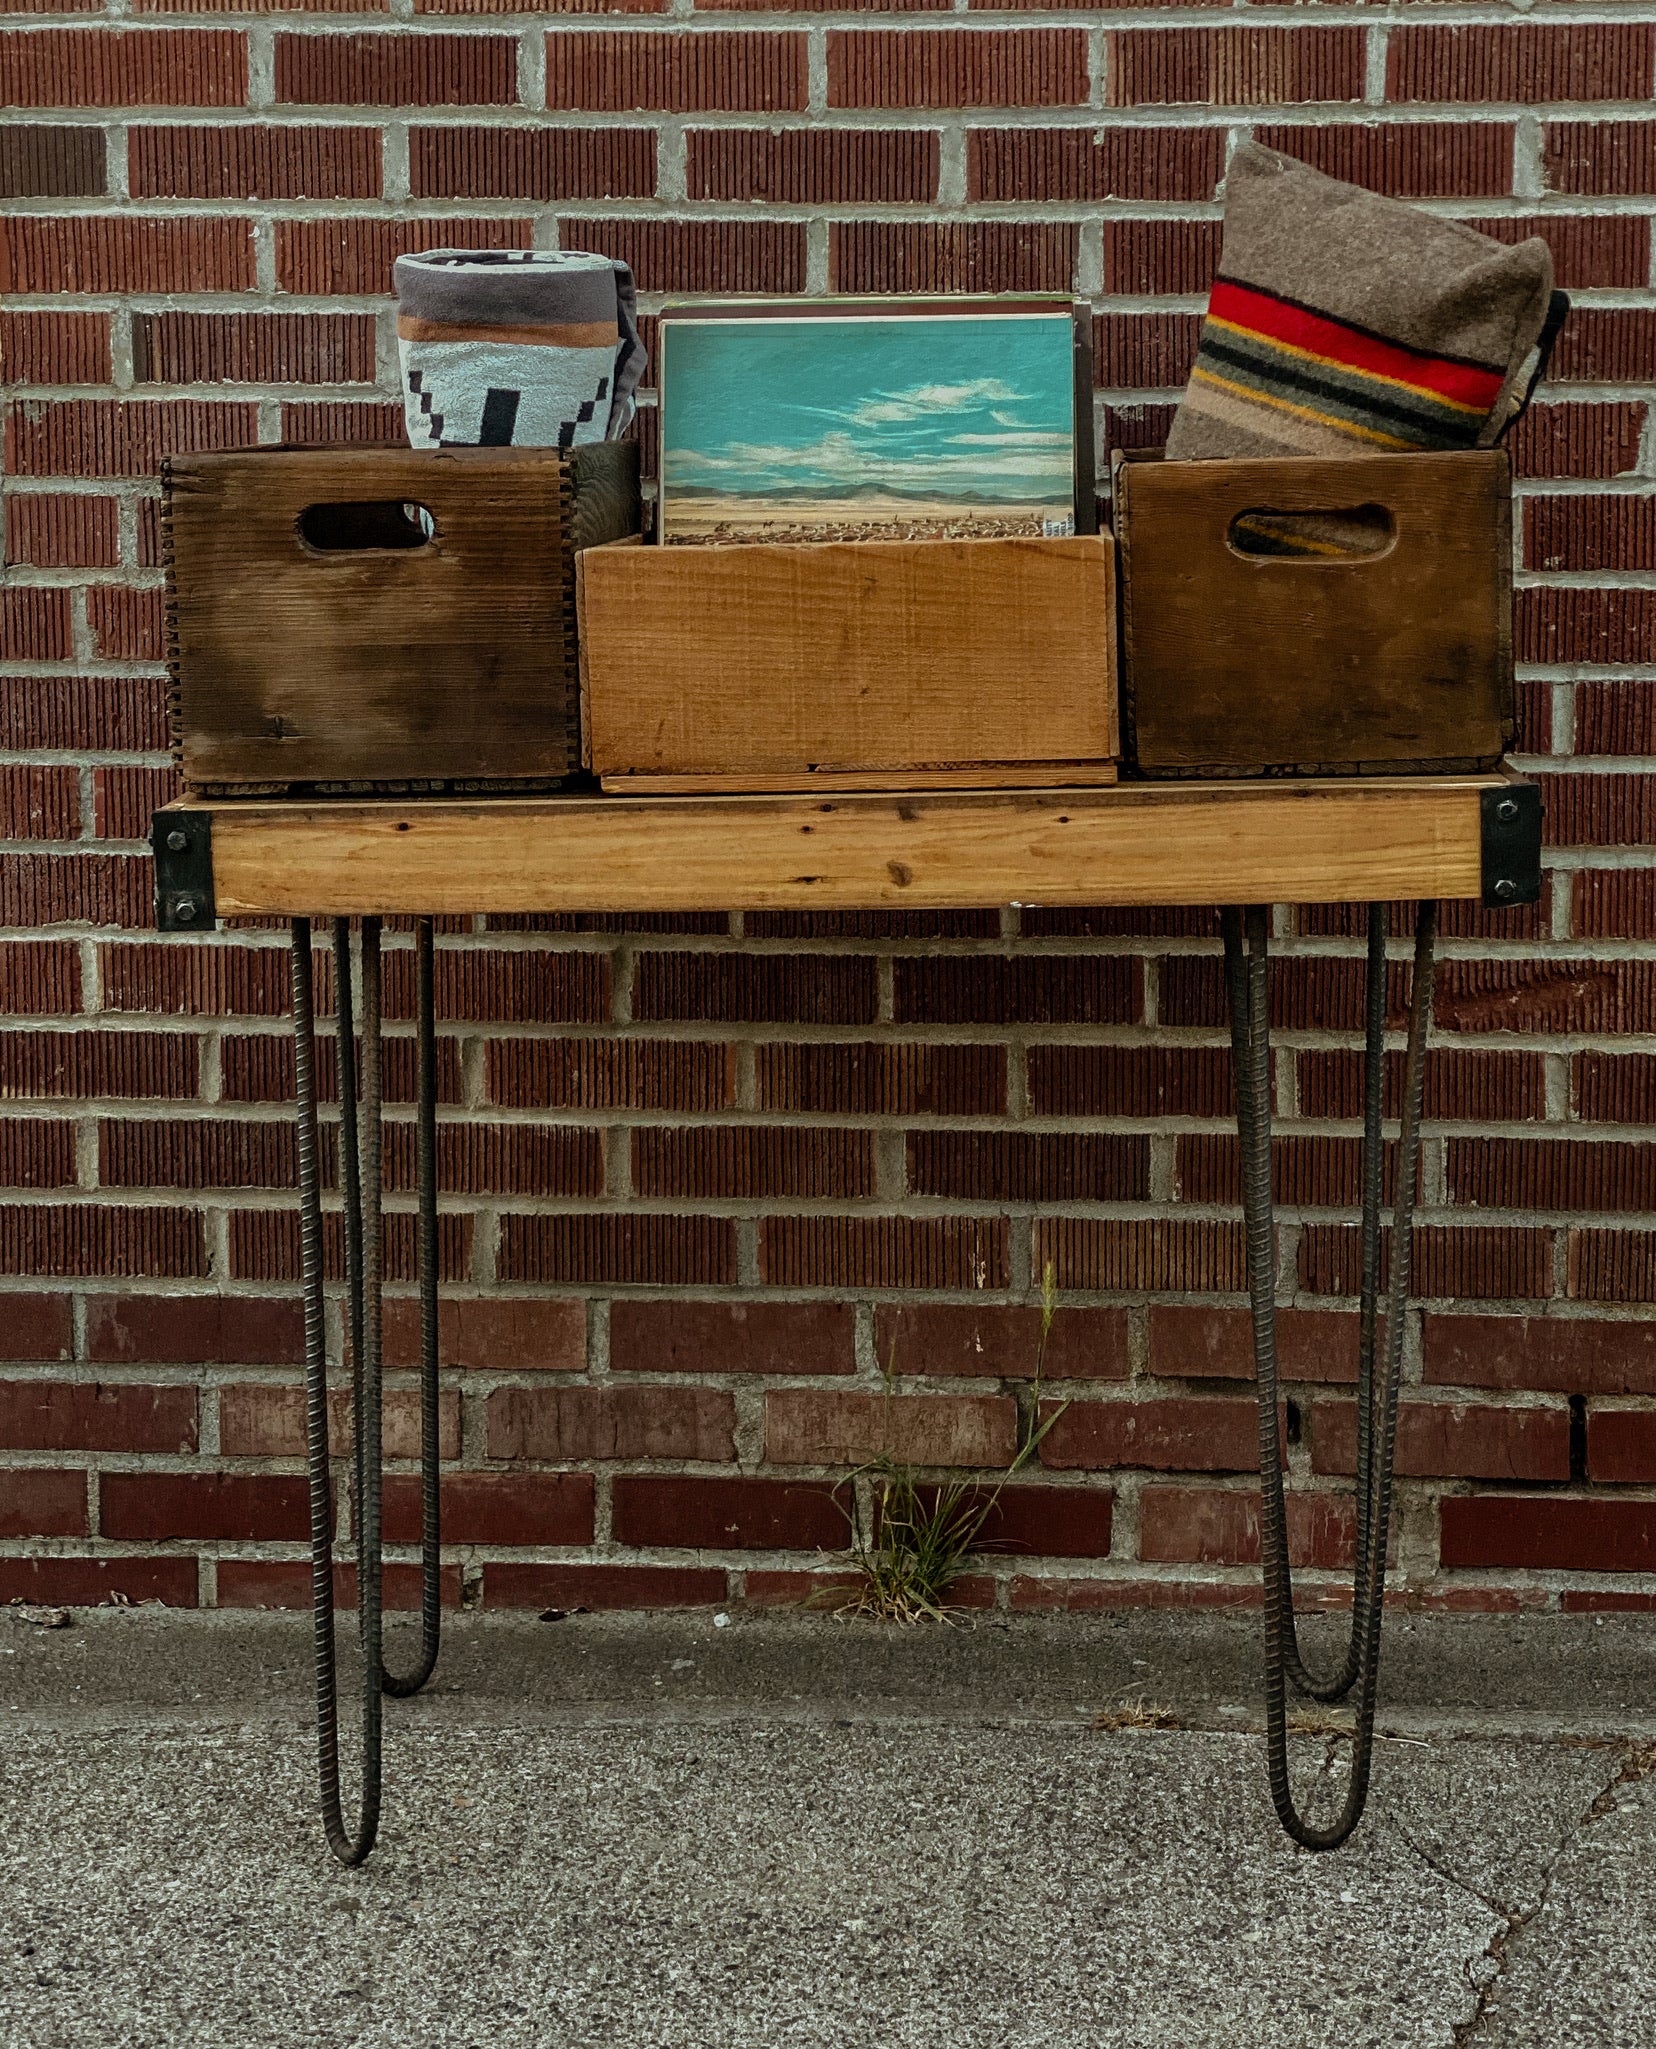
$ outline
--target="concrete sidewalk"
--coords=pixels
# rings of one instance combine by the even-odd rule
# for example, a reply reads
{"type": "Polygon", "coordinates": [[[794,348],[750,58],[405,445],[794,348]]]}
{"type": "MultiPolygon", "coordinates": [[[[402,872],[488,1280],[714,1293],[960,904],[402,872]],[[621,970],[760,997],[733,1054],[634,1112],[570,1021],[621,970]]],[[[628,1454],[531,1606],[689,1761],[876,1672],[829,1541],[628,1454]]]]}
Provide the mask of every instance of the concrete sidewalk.
{"type": "MultiPolygon", "coordinates": [[[[8,1741],[0,1801],[0,2043],[15,2049],[240,2049],[245,2045],[397,2044],[399,2049],[758,2049],[859,2043],[878,2049],[1296,2049],[1472,2043],[1491,2049],[1656,2045],[1656,1772],[1656,1624],[1612,1619],[1394,1620],[1388,1624],[1384,1726],[1368,1820],[1346,1850],[1317,1859],[1289,1845],[1270,1814],[1257,1733],[1257,1618],[980,1619],[958,1629],[891,1630],[816,1617],[455,1619],[432,1693],[387,1707],[387,1821],[376,1857],[356,1873],[327,1858],[315,1817],[307,1625],[297,1617],[98,1612],[46,1633],[0,1614],[0,1712],[8,1741]],[[1170,1710],[1178,1726],[1094,1728],[1099,1711],[1138,1701],[1170,1710]]],[[[1339,1796],[1346,1744],[1319,1734],[1297,1741],[1299,1783],[1329,1805],[1339,1796]]]]}

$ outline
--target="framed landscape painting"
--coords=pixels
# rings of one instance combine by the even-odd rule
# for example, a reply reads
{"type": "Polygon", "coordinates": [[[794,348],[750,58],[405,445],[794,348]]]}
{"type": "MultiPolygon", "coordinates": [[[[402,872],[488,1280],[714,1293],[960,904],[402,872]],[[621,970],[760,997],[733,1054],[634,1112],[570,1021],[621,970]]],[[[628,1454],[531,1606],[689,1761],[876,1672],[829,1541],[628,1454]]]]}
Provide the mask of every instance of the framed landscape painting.
{"type": "Polygon", "coordinates": [[[1045,536],[1095,531],[1092,461],[1090,317],[1066,298],[777,301],[665,308],[659,325],[660,485],[658,536],[662,542],[1045,536]]]}

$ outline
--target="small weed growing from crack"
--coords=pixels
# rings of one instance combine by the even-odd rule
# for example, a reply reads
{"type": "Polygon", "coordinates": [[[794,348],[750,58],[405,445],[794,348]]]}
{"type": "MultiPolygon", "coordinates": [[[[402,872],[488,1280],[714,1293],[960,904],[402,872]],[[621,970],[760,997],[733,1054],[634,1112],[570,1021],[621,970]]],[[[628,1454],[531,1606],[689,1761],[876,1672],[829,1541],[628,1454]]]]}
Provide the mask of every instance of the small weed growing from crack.
{"type": "Polygon", "coordinates": [[[1140,1699],[1120,1701],[1115,1707],[1100,1711],[1091,1722],[1092,1730],[1104,1733],[1114,1733],[1130,1729],[1154,1730],[1182,1727],[1179,1717],[1171,1707],[1140,1699]]]}
{"type": "Polygon", "coordinates": [[[1286,1725],[1288,1733],[1292,1735],[1350,1740],[1355,1736],[1355,1718],[1333,1714],[1318,1705],[1296,1710],[1288,1715],[1286,1725]]]}
{"type": "MultiPolygon", "coordinates": [[[[980,1541],[1006,1484],[1028,1465],[1069,1404],[1065,1401],[1043,1419],[1040,1413],[1043,1376],[1056,1305],[1054,1271],[1050,1262],[1043,1272],[1039,1337],[1027,1402],[1020,1405],[1017,1450],[1007,1467],[987,1485],[981,1478],[923,1482],[914,1466],[883,1450],[852,1472],[849,1491],[849,1563],[858,1579],[848,1595],[840,1588],[825,1596],[840,1616],[911,1622],[948,1620],[949,1595],[980,1541]]],[[[888,1443],[896,1368],[895,1342],[882,1370],[888,1443]]]]}

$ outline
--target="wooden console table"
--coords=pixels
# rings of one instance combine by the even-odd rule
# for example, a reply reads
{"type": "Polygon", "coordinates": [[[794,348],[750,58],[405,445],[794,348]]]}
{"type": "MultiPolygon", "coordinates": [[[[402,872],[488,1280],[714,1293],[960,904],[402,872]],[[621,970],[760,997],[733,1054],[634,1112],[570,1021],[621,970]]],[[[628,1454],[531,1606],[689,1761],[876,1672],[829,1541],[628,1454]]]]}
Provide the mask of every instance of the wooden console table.
{"type": "Polygon", "coordinates": [[[1225,939],[1259,1406],[1268,1765],[1274,1804],[1290,1835],[1312,1850],[1342,1843],[1363,1813],[1372,1747],[1395,1425],[1438,899],[1477,899],[1497,910],[1540,896],[1540,804],[1535,786],[1503,775],[1137,784],[1084,789],[646,798],[586,795],[184,800],[157,812],[152,830],[160,929],[199,933],[225,915],[291,919],[321,1801],[329,1843],[343,1863],[359,1863],[373,1847],[379,1818],[382,1694],[416,1692],[436,1664],[440,1626],[437,1443],[435,1100],[432,919],[446,914],[734,910],[1225,904],[1225,939]],[[1341,1669],[1319,1679],[1304,1668],[1294,1633],[1278,1423],[1267,981],[1269,904],[1359,901],[1369,906],[1357,1536],[1352,1634],[1341,1669]],[[417,1162],[422,1358],[422,1627],[419,1663],[409,1675],[385,1671],[381,1637],[382,1084],[379,922],[388,915],[417,921],[417,1162]],[[329,1461],[311,919],[334,920],[343,1208],[363,1662],[361,1807],[349,1829],[341,1805],[334,1636],[333,1502],[329,1461]],[[1419,902],[1383,1343],[1379,1334],[1386,904],[1419,902]],[[1287,1684],[1326,1701],[1358,1688],[1352,1777],[1340,1816],[1321,1827],[1298,1814],[1287,1774],[1287,1684]],[[362,921],[354,966],[350,920],[362,921]]]}

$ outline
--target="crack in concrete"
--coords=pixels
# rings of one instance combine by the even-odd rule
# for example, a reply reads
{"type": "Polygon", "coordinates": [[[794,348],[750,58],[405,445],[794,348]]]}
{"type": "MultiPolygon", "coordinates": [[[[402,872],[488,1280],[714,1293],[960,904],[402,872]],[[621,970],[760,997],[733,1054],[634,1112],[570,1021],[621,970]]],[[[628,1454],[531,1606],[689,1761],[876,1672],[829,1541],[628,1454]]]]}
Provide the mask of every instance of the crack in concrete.
{"type": "MultiPolygon", "coordinates": [[[[1585,1830],[1615,1810],[1617,1789],[1656,1772],[1656,1745],[1631,1743],[1623,1746],[1618,1767],[1574,1821],[1565,1830],[1543,1870],[1534,1905],[1528,1909],[1505,1909],[1492,1899],[1483,1902],[1502,1917],[1504,1925],[1492,1937],[1478,1963],[1488,1966],[1480,1979],[1471,1965],[1466,1973],[1477,1995],[1473,2015],[1453,2028],[1453,2049],[1463,2049],[1479,2040],[1497,2005],[1500,1989],[1521,1938],[1545,1911],[1559,1866],[1585,1830]]],[[[1444,1876],[1478,1898],[1482,1897],[1411,1842],[1408,1846],[1444,1876]]]]}

